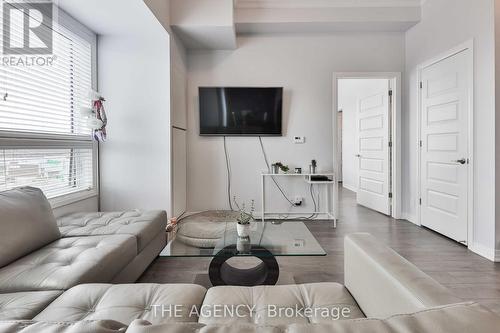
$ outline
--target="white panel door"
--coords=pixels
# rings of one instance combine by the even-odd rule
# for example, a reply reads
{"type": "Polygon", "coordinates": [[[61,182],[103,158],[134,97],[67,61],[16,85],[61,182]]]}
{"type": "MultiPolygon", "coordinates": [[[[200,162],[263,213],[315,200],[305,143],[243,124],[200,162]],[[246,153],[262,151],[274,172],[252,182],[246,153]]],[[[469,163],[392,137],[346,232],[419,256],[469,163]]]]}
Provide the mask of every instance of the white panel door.
{"type": "Polygon", "coordinates": [[[390,111],[389,80],[371,80],[370,85],[363,91],[364,95],[359,97],[357,115],[357,131],[358,137],[357,141],[358,151],[358,184],[357,203],[387,215],[391,215],[391,201],[389,197],[390,189],[390,149],[389,145],[390,137],[390,111]]]}
{"type": "Polygon", "coordinates": [[[469,95],[468,55],[466,51],[441,61],[422,70],[422,80],[421,139],[421,197],[421,224],[459,242],[467,243],[468,171],[468,117],[470,104],[469,95]]]}

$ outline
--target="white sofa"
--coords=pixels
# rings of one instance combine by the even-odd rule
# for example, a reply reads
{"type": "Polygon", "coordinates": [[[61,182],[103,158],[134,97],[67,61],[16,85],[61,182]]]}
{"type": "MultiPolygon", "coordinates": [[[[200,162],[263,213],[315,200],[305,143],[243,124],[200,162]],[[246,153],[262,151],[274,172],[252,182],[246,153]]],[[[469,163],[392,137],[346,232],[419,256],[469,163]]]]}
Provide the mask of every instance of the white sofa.
{"type": "Polygon", "coordinates": [[[369,234],[353,234],[345,238],[345,286],[335,283],[325,283],[283,286],[235,287],[217,287],[207,290],[199,285],[179,284],[164,285],[152,284],[129,284],[122,285],[100,284],[86,284],[73,287],[37,311],[17,311],[16,320],[5,318],[6,308],[0,310],[4,315],[4,320],[0,320],[0,332],[73,332],[112,333],[116,332],[147,333],[176,332],[185,333],[268,332],[298,333],[307,332],[379,333],[394,332],[409,333],[413,332],[466,333],[474,332],[497,333],[500,326],[500,317],[476,303],[463,301],[450,294],[447,290],[390,249],[380,244],[369,234]],[[269,316],[268,306],[275,308],[348,309],[348,316],[301,315],[285,316],[269,316]],[[213,312],[203,312],[203,308],[212,309],[217,305],[240,306],[253,310],[239,315],[215,316],[213,312]],[[176,316],[172,308],[167,313],[157,308],[173,306],[180,306],[176,316]],[[199,309],[198,313],[191,312],[193,308],[199,309]]]}
{"type": "Polygon", "coordinates": [[[89,213],[68,215],[56,221],[48,201],[39,189],[26,187],[0,193],[0,319],[27,318],[37,313],[66,290],[83,283],[100,283],[135,282],[166,244],[165,228],[167,221],[166,213],[162,211],[150,212],[133,211],[120,213],[89,213]]]}
{"type": "MultiPolygon", "coordinates": [[[[184,332],[216,333],[235,332],[281,332],[294,333],[311,332],[376,333],[380,332],[497,333],[500,327],[500,317],[475,303],[464,302],[389,248],[376,241],[371,235],[360,233],[347,236],[345,240],[345,286],[337,283],[322,283],[301,285],[245,287],[224,286],[209,289],[193,284],[131,284],[87,283],[113,281],[140,256],[140,248],[148,249],[147,233],[125,223],[110,222],[127,214],[112,214],[76,215],[59,221],[59,228],[68,236],[73,233],[73,237],[56,239],[30,254],[24,253],[18,259],[10,246],[18,246],[21,252],[26,252],[21,245],[0,233],[2,259],[4,267],[0,269],[0,332],[114,333],[119,332],[141,333],[184,332]],[[240,308],[239,313],[213,311],[222,307],[231,309],[240,308]],[[293,310],[311,309],[307,313],[293,310]],[[83,232],[94,235],[82,236],[83,232]]],[[[16,237],[19,232],[13,229],[32,224],[32,229],[44,234],[44,238],[59,237],[52,227],[55,222],[47,211],[47,203],[40,199],[41,193],[33,188],[0,195],[5,201],[0,202],[1,228],[10,227],[10,237],[16,237]]]]}

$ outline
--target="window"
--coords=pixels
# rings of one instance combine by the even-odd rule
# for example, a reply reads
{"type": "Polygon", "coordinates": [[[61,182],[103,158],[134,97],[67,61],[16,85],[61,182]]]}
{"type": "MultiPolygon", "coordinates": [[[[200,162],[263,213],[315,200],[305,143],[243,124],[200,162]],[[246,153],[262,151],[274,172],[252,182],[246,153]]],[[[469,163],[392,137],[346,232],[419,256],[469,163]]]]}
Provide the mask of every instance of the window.
{"type": "MultiPolygon", "coordinates": [[[[80,108],[90,106],[91,92],[94,86],[95,78],[94,72],[96,35],[60,10],[54,7],[54,17],[51,28],[44,32],[52,35],[52,51],[51,55],[21,54],[8,55],[11,60],[7,65],[4,59],[0,71],[0,191],[22,186],[32,186],[41,188],[49,199],[57,201],[66,196],[88,196],[96,194],[96,147],[91,138],[92,130],[87,126],[85,118],[80,115],[80,108]],[[20,65],[19,61],[27,62],[20,65]]],[[[29,19],[40,19],[30,13],[17,10],[10,20],[11,43],[23,38],[23,15],[30,15],[29,19]]]]}
{"type": "Polygon", "coordinates": [[[92,149],[79,149],[65,148],[63,149],[5,149],[0,152],[0,157],[3,161],[0,165],[1,174],[0,181],[5,188],[12,188],[27,185],[38,187],[44,189],[45,194],[49,197],[56,197],[79,191],[84,191],[91,190],[93,186],[92,161],[92,149]]]}

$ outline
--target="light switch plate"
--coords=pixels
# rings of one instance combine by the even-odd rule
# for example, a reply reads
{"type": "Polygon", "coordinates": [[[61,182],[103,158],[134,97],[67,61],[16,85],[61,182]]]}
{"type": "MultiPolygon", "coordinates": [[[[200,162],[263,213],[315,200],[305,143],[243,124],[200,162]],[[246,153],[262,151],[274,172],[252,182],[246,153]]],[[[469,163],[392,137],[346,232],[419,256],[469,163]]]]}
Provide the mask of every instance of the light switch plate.
{"type": "Polygon", "coordinates": [[[293,138],[293,142],[296,144],[304,144],[306,139],[305,137],[301,136],[294,136],[293,138]]]}

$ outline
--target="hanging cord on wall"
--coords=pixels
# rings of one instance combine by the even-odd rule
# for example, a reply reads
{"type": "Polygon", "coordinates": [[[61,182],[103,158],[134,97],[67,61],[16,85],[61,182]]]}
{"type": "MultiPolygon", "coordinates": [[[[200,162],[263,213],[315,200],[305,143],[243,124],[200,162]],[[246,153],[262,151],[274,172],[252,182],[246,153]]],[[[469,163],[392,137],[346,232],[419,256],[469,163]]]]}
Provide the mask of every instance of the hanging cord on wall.
{"type": "Polygon", "coordinates": [[[301,217],[296,219],[303,220],[312,220],[317,218],[320,214],[316,212],[320,211],[320,194],[319,190],[318,193],[317,202],[314,196],[313,187],[314,184],[310,184],[310,192],[311,196],[314,206],[314,211],[317,213],[313,213],[311,216],[307,217],[301,217]]]}
{"type": "Polygon", "coordinates": [[[227,148],[226,136],[223,137],[224,146],[224,150],[226,162],[227,176],[227,193],[229,206],[231,211],[235,210],[233,208],[231,196],[231,170],[229,156],[227,148]]]}
{"type": "Polygon", "coordinates": [[[259,140],[261,148],[266,165],[268,169],[268,172],[271,173],[271,169],[269,161],[264,147],[262,137],[259,136],[259,140]]]}
{"type": "MultiPolygon", "coordinates": [[[[318,200],[318,204],[314,196],[313,188],[313,184],[310,184],[310,192],[311,196],[314,206],[314,212],[317,212],[318,210],[318,206],[319,202],[318,200]]],[[[311,216],[306,218],[306,219],[311,220],[309,219],[314,219],[319,216],[318,215],[317,213],[313,213],[311,216]]],[[[319,196],[318,199],[319,200],[319,196]]]]}
{"type": "MultiPolygon", "coordinates": [[[[271,178],[274,183],[278,189],[281,193],[284,198],[289,202],[292,207],[295,207],[295,204],[290,200],[281,187],[276,180],[275,177],[271,176],[271,178]]],[[[261,148],[264,158],[266,164],[268,169],[268,172],[271,173],[271,168],[265,149],[263,144],[262,137],[259,136],[259,140],[261,148]]]]}

